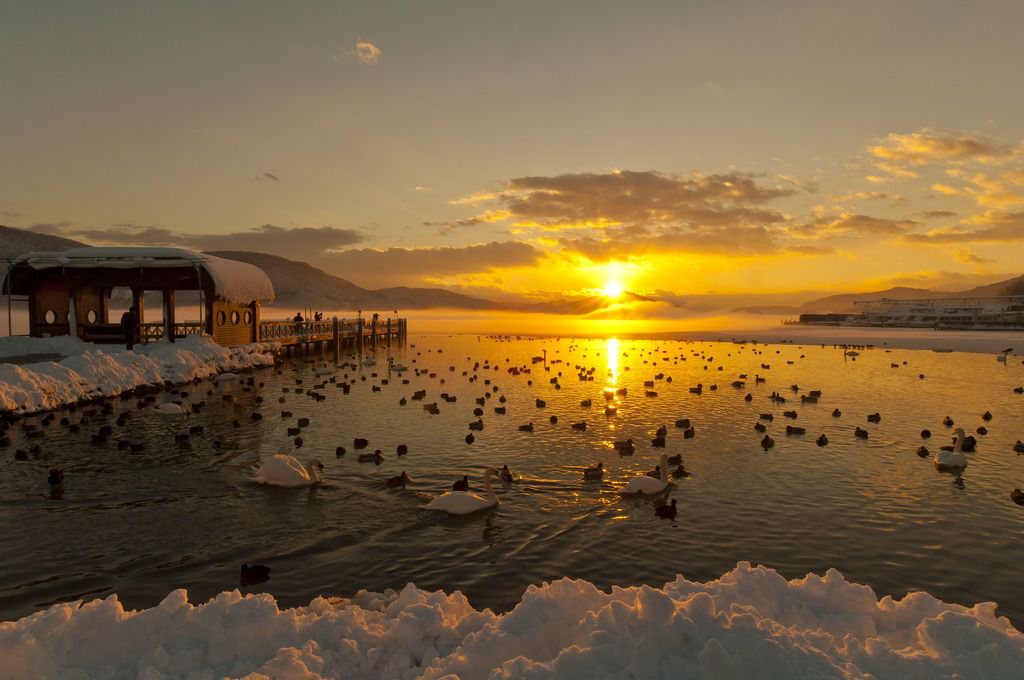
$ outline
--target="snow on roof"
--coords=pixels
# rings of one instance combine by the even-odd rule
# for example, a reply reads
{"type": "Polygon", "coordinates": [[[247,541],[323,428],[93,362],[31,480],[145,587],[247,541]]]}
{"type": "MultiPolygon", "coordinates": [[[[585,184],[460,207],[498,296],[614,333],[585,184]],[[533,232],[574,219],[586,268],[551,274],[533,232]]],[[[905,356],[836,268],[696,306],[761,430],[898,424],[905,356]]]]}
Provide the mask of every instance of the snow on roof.
{"type": "Polygon", "coordinates": [[[178,248],[160,247],[85,247],[53,252],[32,252],[18,258],[13,265],[24,264],[36,269],[62,268],[165,268],[200,267],[210,276],[217,296],[228,302],[243,304],[254,300],[271,301],[275,298],[274,287],[265,272],[254,265],[178,248]]]}

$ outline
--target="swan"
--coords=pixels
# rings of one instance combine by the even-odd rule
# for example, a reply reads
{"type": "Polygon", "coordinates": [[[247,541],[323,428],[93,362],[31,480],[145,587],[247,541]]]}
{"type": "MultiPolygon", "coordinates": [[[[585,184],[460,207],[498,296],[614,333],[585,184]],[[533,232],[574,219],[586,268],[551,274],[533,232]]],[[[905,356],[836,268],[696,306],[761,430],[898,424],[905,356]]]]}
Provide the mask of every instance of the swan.
{"type": "Polygon", "coordinates": [[[185,407],[174,402],[170,402],[166,403],[163,403],[153,407],[154,411],[161,414],[168,415],[182,415],[187,413],[185,407]]]}
{"type": "Polygon", "coordinates": [[[264,460],[254,476],[249,479],[254,482],[276,486],[289,487],[305,486],[319,483],[321,479],[322,463],[315,461],[304,465],[291,455],[278,453],[264,460]]]}
{"type": "Polygon", "coordinates": [[[939,450],[936,454],[934,460],[936,468],[941,471],[962,471],[968,465],[968,458],[962,453],[962,449],[965,438],[965,431],[961,428],[955,429],[956,441],[952,451],[939,450]]]}
{"type": "Polygon", "coordinates": [[[483,473],[482,482],[486,490],[486,497],[467,491],[451,491],[444,493],[430,501],[423,509],[443,511],[453,515],[465,515],[497,506],[498,500],[490,484],[490,477],[498,474],[494,468],[487,468],[483,473]]]}
{"type": "Polygon", "coordinates": [[[397,363],[389,359],[389,370],[400,373],[409,371],[408,367],[401,363],[397,363]]]}
{"type": "Polygon", "coordinates": [[[642,494],[655,494],[660,493],[665,490],[673,483],[669,481],[667,469],[668,466],[666,454],[662,454],[660,458],[660,479],[655,479],[646,475],[643,475],[632,478],[618,493],[625,495],[642,494]]]}
{"type": "Polygon", "coordinates": [[[368,357],[361,361],[362,366],[370,367],[375,366],[377,362],[373,357],[368,357]]]}

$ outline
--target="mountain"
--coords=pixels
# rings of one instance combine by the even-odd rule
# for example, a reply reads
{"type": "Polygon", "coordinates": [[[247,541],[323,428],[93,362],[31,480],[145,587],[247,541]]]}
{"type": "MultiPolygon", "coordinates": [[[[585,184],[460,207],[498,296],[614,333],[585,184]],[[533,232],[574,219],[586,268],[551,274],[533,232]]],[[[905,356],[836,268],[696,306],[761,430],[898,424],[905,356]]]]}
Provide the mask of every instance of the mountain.
{"type": "Polygon", "coordinates": [[[952,293],[936,292],[925,289],[902,287],[896,287],[881,291],[833,295],[802,304],[798,310],[802,313],[852,313],[860,310],[853,303],[857,301],[868,301],[886,299],[915,299],[945,297],[952,295],[952,293]]]}
{"type": "Polygon", "coordinates": [[[238,251],[210,251],[210,255],[252,264],[263,270],[272,281],[277,297],[275,305],[281,307],[309,308],[321,310],[362,310],[417,309],[445,307],[469,309],[494,309],[502,306],[491,301],[478,299],[441,289],[398,287],[373,290],[364,289],[349,281],[329,274],[308,264],[268,254],[238,251]]]}
{"type": "Polygon", "coordinates": [[[1013,295],[1024,295],[1024,276],[1016,277],[1015,278],[979,287],[957,294],[966,297],[987,297],[1013,295]]]}
{"type": "Polygon", "coordinates": [[[29,252],[36,251],[58,251],[85,246],[85,244],[66,238],[0,225],[0,259],[12,259],[29,252]]]}
{"type": "Polygon", "coordinates": [[[799,313],[851,313],[860,311],[852,302],[857,301],[869,301],[885,299],[899,300],[910,299],[932,299],[982,297],[993,297],[1009,295],[1024,295],[1024,275],[964,291],[953,292],[904,287],[898,287],[874,292],[832,295],[800,305],[799,313]]]}

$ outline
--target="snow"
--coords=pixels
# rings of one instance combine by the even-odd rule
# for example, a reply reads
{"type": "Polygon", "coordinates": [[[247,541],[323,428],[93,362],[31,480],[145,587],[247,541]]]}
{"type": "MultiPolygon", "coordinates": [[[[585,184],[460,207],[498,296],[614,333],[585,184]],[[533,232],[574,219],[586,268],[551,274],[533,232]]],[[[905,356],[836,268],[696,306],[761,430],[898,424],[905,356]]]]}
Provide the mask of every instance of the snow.
{"type": "Polygon", "coordinates": [[[10,336],[0,337],[0,359],[36,355],[59,355],[66,356],[79,353],[94,346],[75,337],[65,335],[42,338],[23,336],[10,336]]]}
{"type": "Polygon", "coordinates": [[[179,248],[157,247],[84,247],[55,252],[32,252],[17,258],[12,266],[25,264],[35,269],[62,268],[94,268],[98,267],[118,269],[155,268],[202,268],[210,276],[217,296],[230,303],[246,304],[254,300],[271,301],[275,298],[272,283],[264,271],[254,265],[179,248]]]}
{"type": "MultiPolygon", "coordinates": [[[[234,371],[273,364],[277,345],[273,343],[255,343],[234,348],[224,348],[208,338],[195,335],[170,343],[165,341],[137,346],[133,352],[116,346],[99,346],[79,342],[77,352],[58,362],[48,361],[22,365],[0,363],[0,411],[26,413],[54,409],[66,404],[89,399],[114,396],[141,386],[188,382],[194,379],[212,377],[223,371],[234,371]]],[[[47,341],[57,339],[15,338],[25,342],[28,351],[18,343],[22,355],[45,353],[36,348],[48,346],[47,341]]]]}
{"type": "Polygon", "coordinates": [[[410,584],[399,592],[360,592],[350,599],[317,597],[306,607],[280,610],[272,596],[224,592],[204,604],[189,604],[185,589],[173,591],[157,607],[139,611],[125,610],[117,598],[55,605],[17,621],[0,624],[0,673],[15,677],[108,678],[262,678],[314,680],[318,678],[421,678],[425,680],[660,678],[744,679],[857,678],[986,678],[992,680],[1024,677],[1024,635],[996,614],[992,602],[968,607],[944,603],[920,591],[899,600],[877,598],[871,588],[847,582],[837,570],[788,582],[775,571],[743,562],[717,580],[698,584],[680,576],[663,587],[614,588],[606,594],[588,582],[566,578],[527,589],[517,607],[503,615],[474,609],[463,595],[423,591],[410,584]]]}

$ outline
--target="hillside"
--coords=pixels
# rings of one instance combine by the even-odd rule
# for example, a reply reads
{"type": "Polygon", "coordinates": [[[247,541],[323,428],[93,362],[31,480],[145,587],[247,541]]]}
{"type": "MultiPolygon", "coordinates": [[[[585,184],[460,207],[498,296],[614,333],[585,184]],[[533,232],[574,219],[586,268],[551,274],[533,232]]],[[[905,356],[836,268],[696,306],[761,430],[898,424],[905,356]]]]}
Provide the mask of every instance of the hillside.
{"type": "Polygon", "coordinates": [[[211,251],[211,255],[249,263],[261,268],[271,278],[277,295],[275,307],[311,308],[321,310],[359,310],[418,309],[444,307],[471,309],[485,309],[498,308],[498,304],[440,289],[399,287],[374,290],[364,289],[347,280],[329,274],[308,264],[268,254],[237,251],[211,251]]]}
{"type": "Polygon", "coordinates": [[[11,259],[32,251],[58,251],[72,248],[83,247],[85,244],[70,239],[29,231],[22,229],[0,225],[0,259],[11,259]]]}

